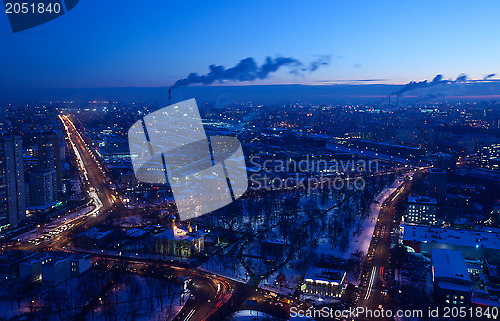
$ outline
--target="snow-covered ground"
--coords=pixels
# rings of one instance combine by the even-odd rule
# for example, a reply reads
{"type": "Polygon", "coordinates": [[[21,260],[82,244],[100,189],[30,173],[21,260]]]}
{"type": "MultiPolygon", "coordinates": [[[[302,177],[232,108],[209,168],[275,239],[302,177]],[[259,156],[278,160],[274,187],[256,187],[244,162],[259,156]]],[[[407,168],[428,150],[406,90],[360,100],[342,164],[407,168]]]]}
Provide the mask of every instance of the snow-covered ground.
{"type": "Polygon", "coordinates": [[[121,218],[115,219],[115,224],[124,227],[136,227],[142,225],[144,222],[143,218],[139,216],[129,216],[131,217],[121,218]]]}
{"type": "Polygon", "coordinates": [[[346,250],[342,252],[336,247],[333,248],[328,242],[320,242],[316,253],[322,253],[345,259],[349,259],[353,253],[360,252],[367,254],[374,231],[380,211],[381,206],[386,199],[398,188],[404,183],[404,179],[397,179],[392,184],[377,195],[370,206],[368,216],[361,222],[359,222],[360,226],[359,233],[357,231],[357,227],[355,224],[348,235],[352,235],[352,239],[349,240],[349,244],[346,250]]]}
{"type": "MultiPolygon", "coordinates": [[[[314,250],[318,256],[334,257],[348,260],[353,253],[361,252],[367,254],[380,211],[381,204],[398,188],[404,183],[404,179],[398,179],[379,193],[373,200],[365,216],[355,211],[351,213],[356,216],[354,224],[344,226],[350,229],[342,235],[348,236],[347,248],[343,251],[339,250],[340,244],[332,244],[328,239],[330,235],[326,232],[318,233],[318,245],[314,250]]],[[[298,270],[292,269],[287,266],[261,282],[260,287],[280,294],[291,295],[300,286],[307,269],[298,270]],[[285,275],[285,281],[282,287],[274,284],[279,273],[285,275]]],[[[234,280],[247,282],[246,272],[243,266],[231,256],[222,256],[213,257],[201,266],[202,269],[234,280]]],[[[305,213],[308,207],[325,209],[332,208],[339,201],[334,198],[329,198],[321,201],[319,194],[311,197],[302,197],[299,202],[298,217],[297,224],[308,217],[305,213]]],[[[326,223],[338,218],[345,209],[336,207],[326,214],[320,225],[327,226],[327,232],[330,225],[326,223]]],[[[254,244],[248,245],[245,254],[250,255],[260,255],[260,245],[256,239],[254,244]]],[[[248,261],[254,271],[259,271],[256,261],[265,264],[257,259],[249,259],[248,261]]],[[[266,233],[266,238],[275,235],[279,235],[279,228],[276,227],[266,233]]],[[[357,283],[353,273],[347,275],[349,282],[357,283]]],[[[354,202],[347,206],[360,206],[354,202]]],[[[263,223],[259,220],[254,223],[263,223]]]]}
{"type": "Polygon", "coordinates": [[[239,282],[244,282],[248,281],[248,277],[246,271],[244,267],[238,259],[234,258],[228,258],[220,256],[211,257],[211,258],[200,266],[197,268],[203,271],[222,276],[229,279],[239,282]]]}
{"type": "Polygon", "coordinates": [[[302,271],[295,269],[284,267],[278,272],[273,274],[266,279],[262,280],[258,288],[269,290],[280,294],[287,295],[293,295],[297,287],[302,283],[306,271],[302,271]],[[279,274],[284,275],[285,278],[282,286],[276,285],[276,280],[279,274]]]}
{"type": "Polygon", "coordinates": [[[172,285],[168,288],[159,280],[130,275],[117,289],[111,290],[105,303],[110,303],[98,306],[93,315],[89,314],[86,319],[96,321],[114,319],[115,315],[117,320],[152,321],[159,320],[172,320],[182,308],[189,297],[189,291],[181,295],[169,295],[169,293],[179,293],[183,291],[183,287],[179,285],[172,285]]]}
{"type": "Polygon", "coordinates": [[[144,277],[136,275],[126,274],[123,279],[103,295],[99,292],[108,281],[109,274],[98,271],[91,271],[78,278],[70,278],[55,287],[48,287],[38,286],[26,288],[19,282],[12,287],[5,283],[0,286],[0,319],[5,320],[21,318],[51,321],[72,320],[92,298],[99,294],[100,298],[93,312],[86,314],[86,320],[99,321],[103,320],[139,321],[154,320],[169,321],[174,319],[189,298],[190,294],[188,290],[184,291],[183,286],[168,280],[144,277]]]}
{"type": "Polygon", "coordinates": [[[18,304],[15,300],[11,301],[7,300],[1,300],[0,303],[0,318],[3,320],[8,320],[16,316],[20,316],[30,312],[30,304],[28,300],[23,300],[21,301],[19,307],[18,304]]]}

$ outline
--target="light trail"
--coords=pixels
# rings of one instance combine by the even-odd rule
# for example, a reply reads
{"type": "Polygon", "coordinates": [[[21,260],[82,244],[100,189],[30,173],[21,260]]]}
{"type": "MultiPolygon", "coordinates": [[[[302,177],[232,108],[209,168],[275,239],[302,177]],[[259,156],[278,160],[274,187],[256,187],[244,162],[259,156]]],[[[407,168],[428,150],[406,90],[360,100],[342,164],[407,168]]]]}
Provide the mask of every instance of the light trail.
{"type": "MultiPolygon", "coordinates": [[[[79,170],[83,175],[83,179],[84,185],[91,185],[88,177],[88,173],[84,165],[84,163],[80,153],[76,145],[70,137],[75,133],[86,148],[88,147],[81,135],[76,129],[76,128],[70,119],[65,114],[64,116],[58,115],[65,129],[66,135],[73,151],[76,157],[79,170]],[[68,123],[72,127],[73,131],[68,127],[68,123]]],[[[94,205],[94,209],[84,216],[97,216],[103,207],[103,204],[97,193],[95,187],[91,186],[86,190],[91,201],[94,205]]]]}
{"type": "Polygon", "coordinates": [[[377,269],[377,267],[373,267],[372,270],[369,283],[368,286],[367,291],[364,298],[366,300],[370,297],[373,285],[375,280],[377,269]]]}
{"type": "Polygon", "coordinates": [[[192,309],[188,314],[184,320],[184,321],[188,321],[192,316],[195,312],[195,309],[192,309]]]}

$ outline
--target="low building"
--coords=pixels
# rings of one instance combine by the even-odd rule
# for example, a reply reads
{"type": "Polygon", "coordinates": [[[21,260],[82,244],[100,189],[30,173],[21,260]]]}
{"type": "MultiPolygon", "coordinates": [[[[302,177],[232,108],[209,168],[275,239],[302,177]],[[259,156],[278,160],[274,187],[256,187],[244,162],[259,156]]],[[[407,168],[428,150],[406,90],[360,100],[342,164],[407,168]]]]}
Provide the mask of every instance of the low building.
{"type": "Polygon", "coordinates": [[[71,270],[72,260],[74,256],[73,253],[59,252],[51,252],[48,256],[43,258],[41,261],[42,285],[47,286],[55,286],[65,281],[71,277],[71,270]]]}
{"type": "Polygon", "coordinates": [[[199,253],[204,250],[204,241],[205,233],[202,231],[198,231],[196,226],[193,227],[189,226],[187,230],[177,227],[175,223],[175,216],[171,216],[169,219],[170,221],[167,229],[154,237],[154,242],[152,252],[155,254],[167,256],[174,256],[184,258],[191,258],[195,256],[199,253]]]}
{"type": "Polygon", "coordinates": [[[146,235],[147,235],[147,231],[143,229],[135,228],[131,228],[125,232],[125,235],[127,238],[136,240],[142,238],[146,235]]]}
{"type": "Polygon", "coordinates": [[[26,259],[19,263],[19,279],[27,279],[33,283],[42,282],[42,285],[47,286],[54,286],[64,281],[73,276],[78,276],[90,269],[91,265],[91,256],[88,254],[75,253],[51,251],[52,252],[38,253],[35,255],[31,255],[26,259]]]}
{"type": "Polygon", "coordinates": [[[500,264],[500,235],[499,231],[493,228],[484,227],[483,229],[476,229],[472,230],[466,229],[456,229],[406,224],[401,227],[403,235],[402,240],[403,244],[412,247],[418,253],[430,255],[433,249],[448,249],[461,251],[466,259],[474,260],[478,259],[483,260],[487,260],[493,264],[500,264]]]}
{"type": "Polygon", "coordinates": [[[346,271],[333,269],[322,268],[316,267],[312,267],[305,276],[302,288],[302,293],[335,298],[340,298],[344,292],[346,285],[347,287],[346,275],[346,271]]]}
{"type": "Polygon", "coordinates": [[[495,320],[495,314],[498,318],[498,314],[495,312],[500,310],[500,303],[497,298],[491,296],[489,294],[481,296],[472,296],[471,301],[472,311],[477,311],[481,310],[485,312],[481,317],[477,317],[473,320],[495,320]]]}
{"type": "Polygon", "coordinates": [[[112,230],[102,231],[95,227],[81,233],[77,235],[76,240],[77,245],[83,248],[99,248],[107,244],[111,241],[112,235],[112,230]]]}
{"type": "Polygon", "coordinates": [[[262,241],[261,250],[263,258],[264,257],[273,257],[278,258],[283,256],[285,248],[285,244],[284,240],[280,239],[266,239],[262,241]]]}
{"type": "Polygon", "coordinates": [[[405,158],[419,158],[425,156],[425,150],[421,148],[415,147],[411,147],[393,144],[387,144],[389,143],[371,141],[359,139],[349,139],[348,146],[353,147],[360,149],[365,149],[367,150],[405,158]]]}
{"type": "Polygon", "coordinates": [[[33,283],[40,282],[42,279],[41,261],[43,256],[42,254],[38,254],[38,255],[31,257],[24,261],[19,264],[19,278],[22,280],[28,280],[33,283]]]}
{"type": "Polygon", "coordinates": [[[483,262],[480,260],[465,260],[466,262],[469,275],[474,276],[476,276],[482,273],[484,273],[483,262]]]}
{"type": "Polygon", "coordinates": [[[490,214],[490,220],[495,222],[500,223],[500,201],[498,201],[492,208],[492,210],[490,214]]]}
{"type": "Polygon", "coordinates": [[[435,225],[438,223],[437,216],[437,212],[438,208],[436,199],[423,196],[416,197],[408,197],[408,207],[404,217],[406,223],[411,223],[429,225],[435,225]]]}
{"type": "Polygon", "coordinates": [[[472,289],[472,283],[465,260],[461,251],[442,249],[432,249],[432,273],[434,285],[434,293],[435,301],[442,306],[465,306],[467,307],[471,305],[472,289]]]}
{"type": "Polygon", "coordinates": [[[79,253],[75,253],[71,261],[71,276],[78,276],[84,273],[88,270],[89,270],[92,264],[91,258],[91,254],[79,253]]]}
{"type": "Polygon", "coordinates": [[[0,274],[2,279],[11,279],[19,277],[19,267],[20,263],[30,258],[34,257],[38,255],[38,253],[34,252],[18,250],[10,250],[0,254],[0,274]]]}

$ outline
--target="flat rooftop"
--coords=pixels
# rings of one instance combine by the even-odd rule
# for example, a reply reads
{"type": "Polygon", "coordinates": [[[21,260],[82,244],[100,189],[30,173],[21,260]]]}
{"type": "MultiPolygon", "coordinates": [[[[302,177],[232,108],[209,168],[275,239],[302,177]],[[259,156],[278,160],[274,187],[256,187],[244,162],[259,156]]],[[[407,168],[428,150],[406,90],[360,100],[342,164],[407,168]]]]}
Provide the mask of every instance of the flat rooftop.
{"type": "Polygon", "coordinates": [[[435,198],[431,198],[426,196],[412,196],[408,197],[408,203],[411,204],[420,204],[437,205],[437,201],[435,198]]]}
{"type": "Polygon", "coordinates": [[[500,237],[499,232],[492,229],[486,230],[460,230],[448,228],[435,227],[405,224],[403,238],[404,241],[419,242],[423,243],[427,242],[431,243],[446,244],[459,246],[484,248],[498,250],[500,249],[500,237]]]}
{"type": "Polygon", "coordinates": [[[77,236],[86,236],[92,239],[99,240],[97,239],[101,239],[111,234],[111,230],[106,231],[102,232],[98,229],[95,227],[78,234],[80,235],[77,236]]]}
{"type": "Polygon", "coordinates": [[[304,280],[306,281],[310,280],[311,281],[318,281],[334,283],[340,284],[343,280],[345,276],[346,272],[342,270],[331,269],[315,267],[312,267],[305,276],[304,280]]]}
{"type": "Polygon", "coordinates": [[[467,266],[465,260],[461,251],[452,250],[444,249],[433,249],[431,254],[434,273],[434,278],[442,278],[453,279],[462,281],[471,282],[467,266]]]}

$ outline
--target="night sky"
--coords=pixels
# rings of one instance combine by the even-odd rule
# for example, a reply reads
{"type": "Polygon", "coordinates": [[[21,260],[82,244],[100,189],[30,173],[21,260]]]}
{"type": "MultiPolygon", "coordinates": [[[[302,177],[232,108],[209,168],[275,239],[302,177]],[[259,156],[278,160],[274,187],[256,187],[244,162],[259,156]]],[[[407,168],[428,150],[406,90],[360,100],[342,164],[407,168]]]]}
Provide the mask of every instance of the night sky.
{"type": "Polygon", "coordinates": [[[210,64],[233,66],[246,57],[252,57],[261,65],[267,57],[292,57],[306,63],[322,55],[331,55],[330,64],[313,72],[292,75],[284,68],[267,79],[244,82],[250,84],[319,84],[327,82],[342,83],[366,83],[358,80],[376,80],[369,83],[402,84],[412,80],[432,79],[437,73],[453,80],[463,72],[471,78],[480,79],[489,74],[498,72],[500,45],[498,29],[499,1],[464,2],[454,1],[186,1],[150,1],[80,0],[79,4],[65,15],[38,27],[17,33],[12,33],[5,13],[0,14],[1,72],[1,89],[120,87],[136,86],[141,87],[168,86],[192,72],[206,73],[210,64]]]}

